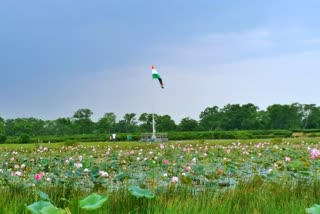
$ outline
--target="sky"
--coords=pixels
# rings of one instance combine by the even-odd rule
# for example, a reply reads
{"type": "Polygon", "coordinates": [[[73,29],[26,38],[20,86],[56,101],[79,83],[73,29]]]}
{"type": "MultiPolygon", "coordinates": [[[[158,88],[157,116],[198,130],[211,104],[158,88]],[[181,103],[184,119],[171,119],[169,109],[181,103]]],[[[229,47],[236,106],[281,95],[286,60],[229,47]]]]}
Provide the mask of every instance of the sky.
{"type": "Polygon", "coordinates": [[[21,117],[34,117],[50,121],[62,117],[71,117],[78,109],[88,108],[94,113],[92,119],[96,121],[108,112],[115,112],[119,121],[125,113],[136,113],[137,117],[142,113],[168,114],[178,123],[182,118],[189,117],[198,120],[200,114],[205,108],[215,106],[222,107],[227,104],[240,104],[253,103],[262,110],[273,104],[310,103],[320,105],[319,86],[320,72],[320,33],[319,14],[320,2],[316,0],[297,1],[275,0],[264,1],[248,0],[231,0],[227,1],[209,0],[164,0],[160,1],[132,0],[102,0],[88,1],[84,0],[26,1],[13,0],[0,2],[0,116],[6,119],[21,117]],[[164,82],[165,89],[161,89],[159,83],[151,78],[151,65],[155,65],[164,82]]]}

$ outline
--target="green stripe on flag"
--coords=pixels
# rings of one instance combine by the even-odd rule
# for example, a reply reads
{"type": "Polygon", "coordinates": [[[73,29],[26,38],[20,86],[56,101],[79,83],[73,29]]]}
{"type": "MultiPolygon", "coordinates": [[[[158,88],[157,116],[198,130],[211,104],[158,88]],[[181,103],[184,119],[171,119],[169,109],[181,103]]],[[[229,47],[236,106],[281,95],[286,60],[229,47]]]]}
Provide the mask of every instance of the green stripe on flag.
{"type": "Polygon", "coordinates": [[[157,73],[153,73],[152,76],[153,79],[159,79],[160,77],[161,76],[157,73]]]}

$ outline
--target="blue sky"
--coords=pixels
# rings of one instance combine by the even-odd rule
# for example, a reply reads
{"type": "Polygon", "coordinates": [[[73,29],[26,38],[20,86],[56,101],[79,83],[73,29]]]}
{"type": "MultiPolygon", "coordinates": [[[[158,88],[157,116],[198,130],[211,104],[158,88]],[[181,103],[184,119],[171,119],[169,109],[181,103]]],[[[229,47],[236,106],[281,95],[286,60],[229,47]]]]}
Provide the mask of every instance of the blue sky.
{"type": "Polygon", "coordinates": [[[201,111],[214,105],[222,107],[229,103],[255,103],[261,110],[274,103],[287,104],[295,102],[320,104],[320,98],[318,94],[320,58],[319,1],[225,1],[177,1],[173,0],[153,1],[140,0],[134,1],[92,1],[76,0],[30,1],[3,1],[0,6],[0,101],[0,115],[5,118],[34,117],[45,119],[56,119],[60,117],[71,117],[75,111],[81,108],[90,108],[94,113],[93,119],[97,120],[107,112],[114,112],[120,120],[124,114],[133,112],[139,115],[144,112],[152,112],[171,115],[177,122],[184,117],[191,117],[197,120],[201,111]],[[151,79],[151,64],[155,64],[165,83],[165,89],[161,90],[157,82],[151,79]]]}

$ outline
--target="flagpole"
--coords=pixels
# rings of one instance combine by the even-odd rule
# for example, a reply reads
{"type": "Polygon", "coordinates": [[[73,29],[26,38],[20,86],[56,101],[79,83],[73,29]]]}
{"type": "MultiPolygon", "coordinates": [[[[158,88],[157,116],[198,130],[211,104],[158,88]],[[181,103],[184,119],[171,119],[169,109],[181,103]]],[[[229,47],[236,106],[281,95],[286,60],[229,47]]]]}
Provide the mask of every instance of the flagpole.
{"type": "Polygon", "coordinates": [[[152,129],[153,127],[152,139],[155,140],[156,138],[156,134],[155,123],[154,116],[154,112],[153,110],[152,117],[152,129]]]}
{"type": "MultiPolygon", "coordinates": [[[[160,76],[156,70],[154,65],[151,66],[152,70],[152,78],[154,79],[158,79],[160,83],[162,89],[163,87],[164,89],[163,84],[162,80],[160,76]]],[[[155,124],[154,113],[154,109],[153,107],[152,116],[152,137],[151,137],[153,141],[156,141],[156,131],[155,124]]],[[[156,101],[153,101],[153,106],[155,102],[156,101]]]]}

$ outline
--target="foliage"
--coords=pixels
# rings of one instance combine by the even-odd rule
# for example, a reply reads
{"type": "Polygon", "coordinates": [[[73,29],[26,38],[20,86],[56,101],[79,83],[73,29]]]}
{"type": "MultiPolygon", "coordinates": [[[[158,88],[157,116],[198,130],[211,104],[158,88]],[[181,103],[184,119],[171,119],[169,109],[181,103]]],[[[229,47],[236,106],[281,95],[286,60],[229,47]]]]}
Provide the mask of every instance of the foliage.
{"type": "Polygon", "coordinates": [[[198,128],[198,122],[195,120],[188,117],[187,118],[183,118],[180,123],[179,126],[179,130],[182,131],[196,131],[198,128]]]}
{"type": "MultiPolygon", "coordinates": [[[[203,132],[205,131],[195,132],[169,132],[168,135],[169,140],[194,140],[217,139],[257,139],[282,138],[291,137],[293,132],[288,130],[248,130],[246,131],[211,131],[203,132]]],[[[108,133],[106,134],[87,134],[77,135],[55,136],[47,136],[31,137],[30,140],[31,143],[35,143],[39,142],[48,143],[65,142],[65,145],[75,145],[80,142],[104,142],[109,141],[108,137],[113,133],[108,133]]],[[[6,142],[6,143],[13,144],[17,143],[21,143],[19,137],[12,137],[8,136],[6,142]]],[[[127,141],[128,134],[124,133],[117,133],[117,137],[118,141],[127,141]]],[[[129,135],[131,136],[130,141],[140,141],[141,133],[133,133],[129,135]]]]}
{"type": "MultiPolygon", "coordinates": [[[[28,206],[25,208],[33,214],[61,214],[70,213],[70,212],[68,208],[62,209],[55,206],[52,202],[48,195],[41,191],[39,192],[40,200],[28,206]]],[[[81,209],[88,210],[95,210],[99,208],[107,201],[107,197],[105,196],[101,196],[95,193],[92,193],[92,194],[83,199],[79,200],[79,206],[81,209]]]]}
{"type": "Polygon", "coordinates": [[[299,104],[293,103],[295,104],[287,105],[283,105],[275,104],[268,107],[267,109],[270,120],[270,128],[273,129],[295,129],[301,127],[301,117],[302,119],[301,111],[301,107],[299,104]]]}
{"type": "Polygon", "coordinates": [[[142,113],[139,118],[140,125],[139,127],[142,132],[150,132],[152,129],[152,114],[142,113]]]}
{"type": "Polygon", "coordinates": [[[136,114],[134,113],[126,113],[124,116],[123,120],[120,120],[116,125],[116,131],[119,132],[125,133],[136,132],[138,129],[136,118],[135,119],[136,114]]]}
{"type": "MultiPolygon", "coordinates": [[[[154,114],[156,129],[159,132],[176,132],[181,131],[185,132],[198,131],[211,131],[216,133],[212,134],[218,136],[208,138],[200,135],[197,132],[198,137],[193,137],[189,139],[233,138],[256,138],[247,130],[284,130],[311,129],[315,130],[320,128],[320,107],[313,104],[301,104],[295,103],[288,105],[284,105],[276,104],[268,106],[266,110],[261,110],[253,104],[249,103],[244,105],[236,104],[228,104],[221,108],[215,106],[207,108],[199,114],[199,120],[192,119],[188,117],[182,119],[178,125],[169,115],[160,115],[154,114]],[[245,131],[240,133],[225,132],[222,134],[218,131],[245,131]]],[[[88,141],[102,141],[106,140],[108,134],[116,132],[120,138],[121,132],[126,140],[126,133],[132,133],[139,136],[141,132],[152,132],[152,114],[148,113],[142,113],[139,117],[134,113],[126,113],[122,119],[116,122],[116,115],[111,112],[107,113],[95,123],[91,119],[93,112],[89,109],[84,108],[76,111],[72,117],[68,118],[59,118],[55,120],[43,120],[35,118],[23,118],[9,119],[5,120],[0,117],[0,133],[5,133],[7,136],[7,142],[17,142],[14,137],[18,137],[23,133],[30,135],[32,137],[31,141],[34,142],[43,139],[51,142],[67,140],[88,141]]],[[[177,136],[172,137],[175,139],[187,139],[186,134],[179,134],[181,138],[177,136]]],[[[139,137],[133,136],[138,141],[139,137]]],[[[318,133],[312,133],[316,137],[318,133]]]]}
{"type": "MultiPolygon", "coordinates": [[[[36,202],[28,206],[27,205],[27,210],[28,210],[33,214],[41,214],[45,212],[46,213],[48,213],[48,209],[46,208],[55,208],[53,204],[52,203],[47,201],[41,201],[43,200],[36,202]]],[[[55,213],[57,212],[53,212],[49,211],[49,213],[55,213]]],[[[63,211],[62,213],[64,213],[63,211]]]]}
{"type": "Polygon", "coordinates": [[[79,109],[79,110],[75,112],[73,116],[74,122],[74,127],[77,131],[77,133],[84,134],[88,133],[92,133],[92,132],[94,128],[94,124],[90,118],[92,116],[93,112],[89,109],[79,109]]]}
{"type": "Polygon", "coordinates": [[[25,144],[30,142],[30,136],[28,134],[24,133],[22,133],[19,138],[18,142],[22,144],[25,144]]]}
{"type": "Polygon", "coordinates": [[[0,119],[0,133],[6,132],[5,131],[5,122],[3,118],[1,116],[0,119]]]}
{"type": "Polygon", "coordinates": [[[307,207],[317,202],[320,198],[318,172],[320,164],[320,156],[318,139],[283,139],[277,142],[250,140],[209,141],[203,140],[157,144],[136,143],[132,142],[115,144],[111,143],[82,144],[71,146],[48,144],[43,144],[36,147],[32,145],[20,145],[13,147],[4,146],[0,155],[0,160],[3,164],[1,168],[0,179],[0,194],[7,196],[0,199],[0,213],[25,213],[25,208],[34,213],[86,213],[92,209],[97,209],[93,213],[277,213],[303,213],[307,207]],[[309,151],[310,147],[317,152],[312,155],[309,151]]]}
{"type": "Polygon", "coordinates": [[[116,115],[113,113],[105,113],[103,117],[99,119],[99,120],[96,125],[98,133],[104,133],[108,132],[110,133],[115,132],[116,120],[116,115]]]}
{"type": "Polygon", "coordinates": [[[0,144],[2,144],[6,142],[7,137],[5,133],[0,132],[0,144]]]}
{"type": "Polygon", "coordinates": [[[144,198],[142,197],[148,198],[150,199],[155,197],[154,193],[151,192],[151,191],[143,189],[137,186],[130,185],[128,188],[128,189],[131,193],[134,196],[140,198],[144,198]]]}
{"type": "Polygon", "coordinates": [[[306,209],[307,213],[312,214],[319,214],[320,212],[320,205],[316,204],[311,207],[306,209]]]}
{"type": "Polygon", "coordinates": [[[99,208],[106,202],[108,198],[105,196],[101,196],[95,193],[92,193],[92,194],[83,199],[79,201],[79,206],[81,209],[90,210],[95,210],[99,208]]]}
{"type": "Polygon", "coordinates": [[[164,115],[162,116],[156,115],[155,120],[155,124],[156,122],[157,127],[156,127],[159,132],[167,132],[176,130],[176,125],[174,121],[173,121],[169,115],[164,115]]]}
{"type": "MultiPolygon", "coordinates": [[[[199,141],[175,142],[163,144],[128,143],[114,144],[110,143],[92,144],[82,144],[71,146],[44,144],[35,149],[35,145],[25,145],[12,148],[4,147],[0,156],[0,160],[3,164],[0,176],[0,194],[4,196],[0,201],[0,213],[24,213],[25,208],[32,213],[87,213],[94,209],[94,213],[249,213],[304,213],[307,207],[318,202],[320,195],[320,183],[317,177],[318,169],[320,165],[319,160],[310,158],[308,147],[320,148],[317,139],[285,139],[278,142],[272,143],[268,141],[242,141],[237,140],[223,141],[199,141]],[[311,144],[312,140],[317,144],[311,144]]],[[[313,206],[306,210],[312,213],[317,207],[313,206]]],[[[240,130],[239,135],[247,135],[240,130]]]]}

